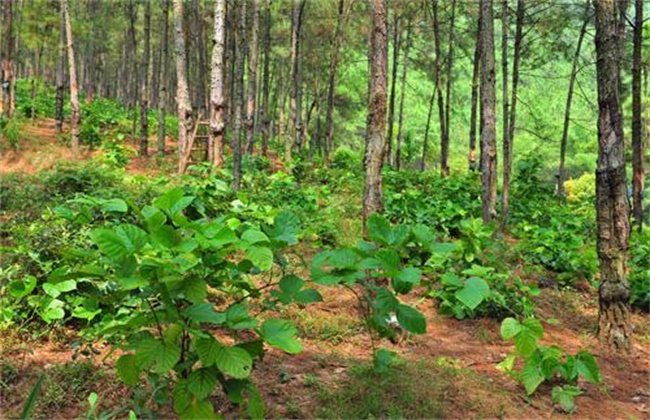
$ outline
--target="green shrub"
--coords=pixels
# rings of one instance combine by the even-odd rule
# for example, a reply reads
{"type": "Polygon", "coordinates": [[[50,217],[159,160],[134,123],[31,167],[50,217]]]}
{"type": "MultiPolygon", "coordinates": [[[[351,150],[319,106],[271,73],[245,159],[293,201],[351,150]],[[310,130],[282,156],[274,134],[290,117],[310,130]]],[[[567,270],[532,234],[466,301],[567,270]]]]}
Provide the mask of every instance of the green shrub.
{"type": "Polygon", "coordinates": [[[335,150],[332,156],[332,160],[331,164],[332,168],[344,169],[351,170],[357,170],[361,168],[361,158],[359,154],[346,146],[341,146],[335,150]]]}

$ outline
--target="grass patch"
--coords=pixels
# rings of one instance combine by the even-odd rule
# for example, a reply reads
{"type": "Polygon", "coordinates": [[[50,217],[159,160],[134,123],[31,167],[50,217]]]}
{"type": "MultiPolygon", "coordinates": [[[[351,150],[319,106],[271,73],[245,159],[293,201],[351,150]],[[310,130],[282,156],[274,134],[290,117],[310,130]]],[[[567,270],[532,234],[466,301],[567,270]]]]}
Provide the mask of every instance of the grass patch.
{"type": "Polygon", "coordinates": [[[356,316],[345,313],[325,313],[306,310],[291,310],[286,314],[291,317],[299,331],[301,337],[319,341],[325,341],[334,344],[339,344],[348,338],[356,336],[362,332],[364,328],[363,321],[356,316]]]}

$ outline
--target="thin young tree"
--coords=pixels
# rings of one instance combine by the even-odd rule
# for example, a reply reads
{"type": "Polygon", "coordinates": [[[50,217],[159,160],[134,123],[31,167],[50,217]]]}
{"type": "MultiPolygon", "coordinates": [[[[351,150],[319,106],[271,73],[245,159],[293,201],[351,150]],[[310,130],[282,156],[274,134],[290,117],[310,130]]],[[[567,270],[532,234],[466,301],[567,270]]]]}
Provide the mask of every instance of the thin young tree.
{"type": "Polygon", "coordinates": [[[158,147],[157,145],[158,156],[160,159],[164,158],[165,152],[165,144],[166,130],[165,123],[167,92],[167,73],[168,51],[168,40],[169,36],[168,31],[169,0],[162,0],[162,14],[161,18],[162,26],[160,44],[160,64],[159,68],[160,74],[160,91],[158,95],[158,100],[157,104],[158,112],[158,147]]]}
{"type": "Polygon", "coordinates": [[[140,156],[148,156],[148,145],[149,129],[148,120],[149,106],[150,90],[151,70],[150,49],[151,5],[150,0],[144,0],[145,11],[144,20],[144,39],[143,70],[142,87],[140,97],[140,143],[139,152],[140,156]]]}
{"type": "Polygon", "coordinates": [[[66,33],[67,56],[69,68],[70,100],[71,110],[70,132],[71,134],[71,146],[73,155],[78,156],[80,152],[79,134],[80,112],[78,93],[78,85],[76,72],[75,57],[73,41],[72,27],[68,0],[61,0],[61,11],[66,33]]]}
{"type": "Polygon", "coordinates": [[[568,140],[568,133],[570,124],[570,120],[574,88],[578,73],[578,68],[580,61],[580,57],[582,46],[589,20],[591,0],[587,0],[585,4],[585,9],[583,19],[583,23],[578,38],[575,52],[573,58],[565,109],[562,138],[560,148],[560,160],[557,177],[556,194],[559,196],[564,196],[564,182],[566,178],[565,169],[566,152],[568,140]]]}
{"type": "Polygon", "coordinates": [[[290,78],[291,82],[289,112],[289,133],[285,143],[285,161],[290,163],[292,154],[293,145],[299,142],[302,129],[302,83],[301,70],[300,47],[302,32],[303,13],[306,4],[306,0],[293,0],[292,7],[292,25],[291,48],[291,71],[290,78]]]}
{"type": "Polygon", "coordinates": [[[234,117],[231,142],[231,146],[233,153],[233,190],[238,191],[241,187],[241,171],[242,149],[241,136],[242,132],[242,120],[246,113],[244,95],[244,78],[246,49],[246,8],[247,2],[244,1],[239,3],[239,21],[238,30],[236,34],[235,61],[235,75],[234,94],[236,97],[236,108],[234,112],[234,117]]]}
{"type": "MultiPolygon", "coordinates": [[[[445,135],[448,144],[450,136],[451,114],[451,101],[453,86],[454,64],[454,50],[455,30],[456,0],[451,0],[451,13],[449,23],[449,42],[448,47],[446,83],[445,102],[445,128],[446,132],[445,135]]],[[[449,175],[449,166],[447,163],[446,171],[446,175],[449,175]]],[[[448,146],[446,154],[448,155],[448,146]]]]}
{"type": "Polygon", "coordinates": [[[406,39],[404,51],[404,56],[402,66],[401,84],[400,91],[400,99],[398,121],[398,130],[394,164],[397,171],[401,170],[402,154],[402,147],[404,132],[403,127],[404,105],[406,94],[406,87],[408,63],[409,52],[411,45],[411,34],[412,26],[411,26],[410,17],[406,29],[406,39]]]}
{"type": "Polygon", "coordinates": [[[481,54],[481,91],[482,117],[480,134],[481,144],[481,160],[482,198],[482,216],[484,223],[490,222],[496,215],[497,152],[496,147],[496,108],[494,34],[492,0],[481,0],[481,32],[480,41],[482,49],[481,54]]]}
{"type": "Polygon", "coordinates": [[[475,50],[473,60],[473,68],[472,85],[470,109],[470,124],[469,141],[468,166],[470,171],[476,171],[478,165],[476,163],[476,149],[477,119],[479,95],[479,91],[481,56],[480,33],[481,35],[481,19],[480,15],[481,11],[481,7],[479,5],[479,16],[477,20],[477,29],[475,45],[475,50]]]}
{"type": "Polygon", "coordinates": [[[445,118],[446,112],[444,102],[444,98],[442,64],[441,41],[440,27],[438,15],[439,13],[439,0],[432,0],[432,17],[434,37],[435,51],[436,56],[435,61],[436,83],[438,92],[438,107],[440,130],[440,145],[441,174],[446,177],[449,173],[448,155],[449,153],[449,139],[447,135],[447,122],[445,118]]]}
{"type": "Polygon", "coordinates": [[[632,186],[633,206],[633,213],[637,229],[640,233],[643,228],[643,201],[644,179],[644,143],[642,113],[642,100],[641,89],[642,67],[643,29],[643,0],[635,0],[635,17],[633,33],[633,61],[632,78],[632,145],[633,167],[633,182],[632,186]]]}
{"type": "Polygon", "coordinates": [[[508,75],[508,41],[509,25],[508,0],[501,0],[501,19],[502,37],[501,41],[502,91],[502,132],[503,138],[502,142],[503,162],[503,177],[502,200],[502,219],[501,228],[505,228],[507,218],[509,203],[509,189],[511,173],[512,146],[510,141],[509,132],[509,105],[508,86],[509,82],[508,75]]]}
{"type": "Polygon", "coordinates": [[[58,133],[62,132],[64,116],[63,110],[65,94],[65,65],[66,61],[65,28],[65,23],[63,18],[61,18],[59,28],[59,40],[58,57],[56,77],[56,87],[55,108],[56,128],[58,133]]]}
{"type": "Polygon", "coordinates": [[[177,83],[176,92],[177,111],[179,120],[178,143],[179,160],[178,170],[181,174],[185,169],[185,154],[192,128],[192,107],[190,101],[187,79],[186,65],[187,65],[185,36],[183,25],[183,0],[174,0],[174,17],[176,78],[177,83]]]}
{"type": "Polygon", "coordinates": [[[211,74],[210,101],[210,125],[209,148],[210,161],[218,168],[223,164],[223,150],[225,125],[224,118],[224,59],[225,37],[225,0],[215,0],[214,21],[214,27],[211,74]]]}
{"type": "Polygon", "coordinates": [[[627,257],[630,231],[626,182],[623,118],[620,101],[620,66],[624,44],[621,40],[624,36],[621,22],[627,1],[595,0],[596,18],[596,63],[598,94],[598,156],[596,174],[597,251],[600,264],[601,284],[599,290],[598,337],[616,350],[630,351],[632,328],[629,311],[629,285],[627,279],[627,257]]]}
{"type": "Polygon", "coordinates": [[[386,4],[385,0],[371,0],[370,7],[371,23],[370,42],[370,85],[368,113],[366,135],[366,147],[364,159],[365,171],[363,205],[363,217],[364,235],[367,234],[366,225],[368,218],[372,213],[383,211],[382,172],[386,139],[386,118],[387,56],[387,25],[386,4]]]}
{"type": "Polygon", "coordinates": [[[262,156],[266,157],[268,150],[270,134],[270,126],[271,122],[270,118],[269,101],[270,72],[271,38],[272,17],[271,12],[271,0],[264,0],[264,30],[262,42],[263,57],[262,94],[262,100],[260,112],[260,121],[261,125],[260,130],[262,137],[262,156]]]}
{"type": "Polygon", "coordinates": [[[400,24],[401,16],[396,8],[394,11],[393,36],[392,45],[393,51],[390,89],[390,93],[388,101],[388,109],[387,136],[386,159],[388,164],[392,166],[394,161],[392,155],[392,151],[394,124],[395,107],[397,78],[399,62],[399,53],[401,46],[401,31],[400,24]]]}
{"type": "Polygon", "coordinates": [[[259,0],[252,0],[251,3],[253,7],[252,14],[252,21],[249,42],[248,67],[248,92],[246,116],[246,137],[247,153],[252,155],[254,147],[255,122],[257,85],[258,41],[259,23],[259,0]]]}
{"type": "Polygon", "coordinates": [[[7,118],[12,118],[14,111],[14,104],[12,101],[12,95],[11,90],[14,85],[14,36],[13,7],[14,1],[3,1],[3,22],[5,31],[4,36],[4,43],[2,63],[2,109],[3,115],[7,118]]]}

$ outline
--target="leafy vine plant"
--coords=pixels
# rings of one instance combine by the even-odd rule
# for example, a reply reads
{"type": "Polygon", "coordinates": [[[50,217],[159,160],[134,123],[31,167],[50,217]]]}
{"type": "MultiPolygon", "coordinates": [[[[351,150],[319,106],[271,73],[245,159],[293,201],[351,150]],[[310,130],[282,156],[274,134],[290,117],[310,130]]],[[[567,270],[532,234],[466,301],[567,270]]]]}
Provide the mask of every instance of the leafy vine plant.
{"type": "MultiPolygon", "coordinates": [[[[177,187],[142,207],[122,202],[90,211],[104,214],[102,226],[89,231],[88,236],[93,246],[81,251],[46,284],[68,284],[63,290],[76,290],[74,301],[65,301],[61,291],[48,305],[62,309],[68,305],[69,312],[90,314],[84,333],[114,344],[113,351],[118,353],[117,372],[122,381],[137,390],[144,375],[151,393],[149,400],[159,402],[172,401],[174,411],[182,418],[214,418],[219,416],[210,398],[219,385],[227,398],[251,418],[264,418],[265,409],[260,391],[250,378],[251,372],[269,345],[292,355],[302,351],[295,326],[289,321],[276,316],[280,306],[295,303],[303,305],[322,300],[319,292],[306,286],[306,281],[289,272],[283,252],[296,243],[299,230],[297,218],[289,212],[279,213],[270,224],[244,220],[230,213],[213,220],[203,215],[195,197],[177,187]]],[[[66,212],[71,221],[76,219],[74,212],[66,212]]],[[[81,213],[89,215],[87,205],[81,213]]]]}

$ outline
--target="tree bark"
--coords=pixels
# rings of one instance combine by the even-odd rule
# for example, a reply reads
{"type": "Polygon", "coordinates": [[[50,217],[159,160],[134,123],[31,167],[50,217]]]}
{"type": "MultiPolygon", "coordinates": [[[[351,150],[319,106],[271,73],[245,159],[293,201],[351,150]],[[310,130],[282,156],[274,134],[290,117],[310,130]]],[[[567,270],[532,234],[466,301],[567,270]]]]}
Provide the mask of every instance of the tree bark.
{"type": "Polygon", "coordinates": [[[625,10],[627,1],[615,2],[611,0],[596,0],[596,43],[598,99],[599,108],[598,127],[598,138],[599,144],[596,177],[597,247],[600,264],[601,283],[599,291],[598,337],[616,350],[630,351],[632,328],[629,312],[629,285],[627,279],[627,257],[630,229],[628,217],[628,203],[626,191],[626,183],[623,121],[619,97],[620,71],[624,33],[617,8],[625,10]]]}
{"type": "Polygon", "coordinates": [[[449,147],[449,139],[447,135],[447,123],[445,119],[445,108],[443,95],[444,95],[442,75],[441,39],[439,26],[438,11],[439,5],[438,0],[432,0],[434,35],[435,50],[436,56],[435,62],[436,76],[436,82],[438,93],[438,103],[440,130],[441,142],[441,173],[444,177],[449,175],[448,155],[449,147]]]}
{"type": "Polygon", "coordinates": [[[262,156],[267,157],[270,132],[269,90],[270,68],[271,38],[272,17],[271,12],[271,0],[265,0],[265,16],[263,42],[262,40],[264,58],[263,65],[262,88],[262,100],[260,116],[262,141],[262,156]]]}
{"type": "Polygon", "coordinates": [[[61,8],[66,32],[67,52],[69,68],[70,90],[71,116],[70,130],[71,136],[71,146],[73,155],[78,156],[80,152],[79,135],[80,111],[78,95],[78,89],[73,41],[72,28],[68,0],[61,0],[61,8]]]}
{"type": "MultiPolygon", "coordinates": [[[[448,144],[450,136],[451,114],[451,101],[453,82],[454,50],[455,26],[455,22],[456,0],[451,0],[451,11],[449,31],[448,57],[447,64],[446,90],[445,105],[445,131],[446,129],[445,137],[448,144]]],[[[449,167],[447,163],[446,171],[446,175],[449,175],[449,167]]],[[[448,160],[448,146],[447,147],[447,162],[448,160]]]]}
{"type": "Polygon", "coordinates": [[[4,38],[4,47],[2,63],[2,109],[3,115],[7,118],[13,118],[14,106],[12,102],[12,90],[15,84],[14,79],[14,52],[13,7],[14,1],[3,1],[3,22],[5,31],[4,38]]]}
{"type": "Polygon", "coordinates": [[[322,146],[324,154],[325,162],[329,162],[330,151],[333,151],[333,116],[334,100],[336,85],[336,77],[337,73],[340,47],[343,30],[343,26],[346,15],[344,11],[344,6],[345,0],[339,0],[338,5],[337,23],[332,44],[332,48],[330,60],[330,71],[328,81],[328,87],[327,104],[325,128],[326,132],[325,138],[322,146]]]}
{"type": "Polygon", "coordinates": [[[479,5],[479,16],[477,26],[476,42],[473,63],[472,89],[471,96],[470,124],[469,143],[468,166],[470,171],[476,171],[477,167],[476,160],[476,137],[477,117],[479,90],[480,73],[481,47],[480,43],[481,33],[481,19],[480,14],[481,8],[479,5]]]}
{"type": "Polygon", "coordinates": [[[495,203],[496,199],[497,160],[496,141],[496,119],[495,106],[496,102],[495,81],[494,29],[493,22],[492,0],[481,0],[481,45],[482,49],[481,56],[481,97],[482,109],[481,144],[481,163],[482,195],[482,216],[484,223],[490,222],[496,215],[495,203]]]}
{"type": "Polygon", "coordinates": [[[176,91],[176,95],[177,109],[179,121],[178,144],[179,159],[178,170],[180,174],[185,170],[183,163],[185,154],[192,128],[192,107],[190,101],[187,79],[186,64],[187,64],[185,36],[183,28],[183,0],[174,0],[175,51],[176,73],[177,84],[176,91]]]}
{"type": "Polygon", "coordinates": [[[286,140],[285,145],[285,160],[287,163],[291,162],[291,158],[293,145],[298,143],[302,127],[302,102],[302,84],[300,58],[300,40],[302,32],[302,17],[306,1],[304,0],[293,0],[292,11],[292,28],[291,51],[291,73],[290,77],[291,81],[289,114],[289,135],[286,140]]]}
{"type": "Polygon", "coordinates": [[[252,155],[254,150],[255,118],[257,90],[257,73],[258,51],[259,11],[259,0],[252,0],[252,22],[249,43],[248,66],[248,91],[246,119],[246,141],[248,154],[252,155]]]}
{"type": "Polygon", "coordinates": [[[632,139],[633,171],[633,213],[638,232],[641,233],[643,228],[643,203],[644,181],[644,138],[643,133],[642,110],[641,79],[643,36],[643,0],[635,0],[635,17],[633,41],[632,98],[632,139]]]}
{"type": "Polygon", "coordinates": [[[241,138],[242,120],[245,114],[244,89],[244,73],[246,38],[246,6],[247,2],[244,1],[239,4],[240,8],[239,13],[239,27],[236,35],[235,64],[235,86],[236,104],[231,141],[233,154],[233,190],[238,191],[241,187],[241,156],[242,152],[241,147],[241,138]]]}
{"type": "Polygon", "coordinates": [[[150,37],[151,15],[151,5],[150,0],[145,0],[144,31],[144,47],[142,88],[140,100],[140,148],[139,152],[140,156],[148,156],[148,140],[149,132],[148,117],[149,107],[150,85],[151,74],[150,51],[150,37]]]}
{"type": "Polygon", "coordinates": [[[215,6],[214,31],[212,57],[210,100],[210,126],[209,149],[210,160],[217,168],[223,165],[223,149],[225,124],[224,119],[224,62],[225,34],[225,0],[215,0],[215,6]]]}
{"type": "Polygon", "coordinates": [[[574,91],[574,87],[578,72],[578,67],[580,60],[580,55],[583,42],[589,20],[590,4],[590,0],[586,2],[582,28],[579,35],[575,52],[573,58],[566,103],[563,128],[563,132],[561,141],[560,160],[557,177],[556,192],[558,196],[564,196],[564,182],[566,178],[565,169],[565,161],[568,138],[572,101],[574,91]]]}
{"type": "Polygon", "coordinates": [[[434,85],[434,89],[430,98],[427,117],[427,121],[425,129],[425,134],[423,143],[422,158],[420,164],[420,170],[424,171],[426,167],[426,160],[428,152],[428,143],[430,128],[430,124],[434,106],[435,102],[436,92],[437,94],[437,89],[434,85]]]}
{"type": "Polygon", "coordinates": [[[392,61],[391,82],[388,109],[387,148],[386,159],[388,164],[392,166],[394,161],[392,154],[395,103],[396,93],[396,86],[399,61],[399,53],[401,46],[401,40],[400,17],[396,9],[395,11],[393,34],[393,54],[392,61]]]}
{"type": "Polygon", "coordinates": [[[369,102],[366,137],[364,194],[363,203],[363,216],[364,236],[367,235],[366,223],[370,214],[383,211],[382,170],[386,139],[386,107],[387,67],[387,20],[385,0],[372,0],[370,6],[371,21],[370,44],[370,81],[369,102]]]}
{"type": "Polygon", "coordinates": [[[165,122],[167,91],[167,79],[168,37],[168,30],[169,0],[162,0],[162,37],[160,43],[160,68],[160,91],[157,104],[158,110],[158,155],[160,159],[164,158],[165,152],[165,143],[166,131],[165,122]]]}
{"type": "Polygon", "coordinates": [[[63,111],[65,95],[65,73],[66,51],[65,24],[63,17],[60,19],[59,32],[59,38],[58,61],[56,77],[56,88],[55,111],[57,133],[62,133],[64,115],[63,111]]]}
{"type": "MultiPolygon", "coordinates": [[[[516,121],[517,98],[519,81],[523,36],[523,28],[525,16],[525,9],[526,5],[524,0],[518,0],[516,14],[516,22],[514,46],[513,59],[512,82],[512,88],[510,104],[510,114],[508,124],[508,139],[509,141],[508,156],[504,156],[504,176],[503,187],[507,193],[506,201],[509,201],[509,194],[510,178],[512,162],[512,152],[514,145],[516,121]],[[507,180],[505,177],[507,172],[507,180]]],[[[509,202],[505,203],[503,220],[506,220],[509,202]]]]}
{"type": "Polygon", "coordinates": [[[512,148],[509,135],[509,126],[508,122],[509,118],[508,73],[508,35],[509,29],[508,0],[501,0],[502,12],[501,18],[502,28],[501,53],[502,77],[502,120],[503,141],[502,145],[503,149],[503,169],[502,202],[502,215],[501,228],[504,229],[507,222],[507,218],[509,205],[509,197],[511,170],[512,148]]]}
{"type": "Polygon", "coordinates": [[[406,85],[408,64],[408,57],[411,44],[411,24],[409,20],[407,24],[407,29],[406,44],[404,52],[404,57],[402,65],[401,87],[398,123],[398,131],[395,155],[395,167],[398,172],[401,168],[403,133],[403,123],[404,105],[406,85]]]}

